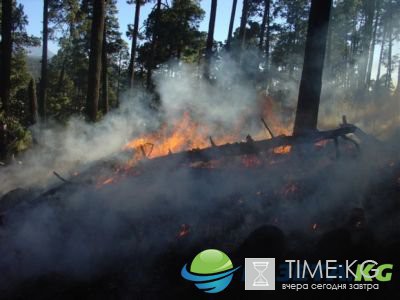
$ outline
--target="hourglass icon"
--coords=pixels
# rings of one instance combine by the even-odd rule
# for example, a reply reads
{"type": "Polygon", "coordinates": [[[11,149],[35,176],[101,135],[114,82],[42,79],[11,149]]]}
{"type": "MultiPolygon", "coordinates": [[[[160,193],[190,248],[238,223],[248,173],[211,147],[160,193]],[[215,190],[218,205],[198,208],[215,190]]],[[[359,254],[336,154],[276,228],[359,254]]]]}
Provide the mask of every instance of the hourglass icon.
{"type": "Polygon", "coordinates": [[[253,284],[253,286],[257,287],[262,286],[269,286],[268,281],[263,275],[263,273],[267,270],[269,262],[253,262],[253,266],[256,271],[258,272],[258,276],[254,279],[253,284]]]}

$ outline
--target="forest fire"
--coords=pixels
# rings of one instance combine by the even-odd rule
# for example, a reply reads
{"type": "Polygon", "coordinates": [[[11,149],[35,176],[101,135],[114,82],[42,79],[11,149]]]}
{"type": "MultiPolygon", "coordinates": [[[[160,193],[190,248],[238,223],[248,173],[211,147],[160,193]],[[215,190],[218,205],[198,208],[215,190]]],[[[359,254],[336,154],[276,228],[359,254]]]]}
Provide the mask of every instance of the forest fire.
{"type": "MultiPolygon", "coordinates": [[[[101,178],[97,180],[97,187],[108,185],[117,182],[119,177],[123,177],[132,172],[139,162],[162,157],[167,157],[175,153],[181,153],[185,151],[195,151],[203,149],[219,147],[217,145],[232,143],[242,139],[239,130],[243,126],[244,119],[233,127],[237,129],[232,132],[222,135],[220,134],[213,138],[213,133],[210,127],[206,124],[202,124],[192,118],[189,112],[184,112],[180,118],[172,124],[163,124],[158,131],[143,135],[137,138],[132,140],[122,147],[122,151],[132,153],[132,157],[124,164],[118,167],[112,176],[105,179],[101,178]]],[[[280,137],[284,137],[286,132],[290,130],[278,122],[279,119],[271,106],[271,97],[260,97],[265,101],[261,104],[264,108],[264,117],[273,120],[271,126],[275,132],[279,133],[280,137]],[[265,109],[268,106],[270,110],[265,109]]],[[[250,154],[243,154],[239,160],[241,165],[246,168],[251,168],[263,166],[263,160],[258,155],[250,154]]],[[[226,163],[221,161],[221,159],[205,161],[200,163],[193,162],[189,165],[194,168],[206,168],[210,169],[223,167],[226,163]]],[[[286,155],[290,153],[291,149],[291,145],[282,145],[284,146],[273,147],[270,153],[274,155],[286,155]]],[[[265,132],[261,129],[254,135],[258,138],[265,138],[265,132]]],[[[246,138],[246,143],[250,144],[254,142],[253,138],[248,134],[246,138]]],[[[267,163],[272,164],[276,162],[269,156],[267,163]]],[[[267,126],[263,117],[262,119],[264,124],[267,126]]]]}
{"type": "Polygon", "coordinates": [[[161,128],[159,131],[138,138],[131,141],[124,146],[122,150],[135,149],[142,147],[152,146],[151,147],[150,151],[144,153],[147,158],[167,155],[171,152],[173,153],[185,150],[197,148],[204,148],[210,145],[209,144],[206,133],[210,133],[206,126],[198,124],[192,120],[189,113],[185,112],[181,118],[171,128],[165,124],[161,128]],[[205,133],[205,135],[201,135],[201,131],[205,133]]]}
{"type": "Polygon", "coordinates": [[[248,299],[248,285],[255,289],[274,288],[277,299],[295,297],[297,290],[353,290],[379,287],[379,297],[398,282],[400,171],[398,108],[400,93],[399,28],[400,2],[371,0],[237,1],[197,0],[113,1],[43,1],[38,17],[29,0],[1,0],[0,101],[0,299],[191,299],[200,297],[201,293],[220,293],[221,299],[248,299]],[[388,281],[390,273],[363,279],[362,260],[375,262],[373,269],[391,265],[394,280],[388,281]],[[328,272],[328,262],[341,263],[358,260],[351,269],[362,278],[341,278],[342,272],[328,272]],[[267,267],[249,263],[245,258],[264,258],[272,259],[267,267]],[[37,28],[28,21],[42,20],[42,38],[36,38],[37,28]],[[290,272],[294,265],[305,272],[290,272]],[[281,274],[274,279],[274,269],[281,274]]]}

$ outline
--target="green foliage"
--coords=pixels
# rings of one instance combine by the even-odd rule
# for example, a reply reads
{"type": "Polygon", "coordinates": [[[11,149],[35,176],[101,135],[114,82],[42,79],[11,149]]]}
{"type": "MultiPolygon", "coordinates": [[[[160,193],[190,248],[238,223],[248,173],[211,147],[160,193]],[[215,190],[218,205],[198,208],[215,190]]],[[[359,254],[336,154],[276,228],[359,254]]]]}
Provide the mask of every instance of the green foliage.
{"type": "Polygon", "coordinates": [[[5,159],[12,154],[18,153],[23,151],[29,148],[32,143],[32,138],[31,134],[21,123],[17,117],[13,116],[5,116],[4,113],[0,113],[0,148],[4,147],[0,154],[0,159],[4,160],[5,159]],[[5,145],[1,144],[5,141],[5,145]]]}
{"type": "MultiPolygon", "coordinates": [[[[173,58],[188,62],[193,62],[198,61],[205,46],[206,34],[199,31],[199,26],[200,22],[204,17],[204,12],[200,6],[199,1],[183,0],[175,0],[170,7],[162,7],[160,15],[160,23],[158,27],[157,49],[155,59],[155,65],[159,65],[164,64],[173,58]]],[[[147,68],[146,64],[150,55],[151,43],[155,27],[156,13],[154,9],[149,15],[145,23],[145,29],[144,34],[145,38],[145,42],[140,48],[138,61],[147,68]]]]}
{"type": "MultiPolygon", "coordinates": [[[[9,120],[13,125],[18,120],[20,125],[28,125],[29,112],[27,104],[27,89],[31,76],[28,71],[26,53],[25,48],[29,46],[37,46],[38,39],[27,34],[25,27],[28,24],[27,17],[24,12],[22,4],[17,5],[14,1],[13,16],[13,42],[14,40],[11,67],[11,83],[9,120]]],[[[23,135],[18,131],[20,134],[17,136],[21,139],[23,135]]],[[[17,128],[16,124],[13,128],[17,128]]],[[[16,148],[21,149],[21,146],[16,148]]]]}
{"type": "MultiPolygon", "coordinates": [[[[326,57],[325,80],[332,89],[331,98],[345,97],[351,99],[358,95],[360,99],[390,96],[394,89],[392,72],[398,65],[400,59],[393,50],[400,39],[400,2],[395,0],[336,0],[332,10],[326,57]],[[377,58],[382,46],[381,72],[377,78],[369,78],[365,68],[372,50],[377,58]]],[[[243,43],[239,38],[239,28],[234,32],[230,50],[233,58],[241,62],[245,74],[244,78],[259,88],[268,87],[269,94],[281,101],[293,96],[293,89],[300,81],[303,62],[310,0],[293,1],[289,0],[251,0],[249,4],[248,18],[243,43]],[[260,44],[261,23],[267,3],[270,3],[270,19],[267,25],[264,42],[260,44]],[[268,39],[268,52],[262,48],[268,39]]],[[[90,41],[91,18],[93,13],[93,0],[51,0],[49,8],[50,39],[58,42],[59,52],[49,61],[48,80],[48,116],[64,124],[72,115],[83,115],[86,100],[90,41]]],[[[185,62],[191,64],[200,64],[204,56],[207,33],[199,31],[199,26],[205,15],[198,0],[174,0],[162,2],[158,26],[155,0],[140,0],[142,5],[154,6],[138,36],[138,43],[135,80],[143,81],[149,69],[172,70],[174,62],[185,62]]],[[[21,5],[14,1],[13,20],[13,51],[11,84],[10,115],[1,117],[18,140],[10,149],[17,152],[29,145],[30,136],[26,128],[32,123],[27,91],[31,76],[27,69],[25,47],[39,44],[39,39],[28,35],[25,30],[28,20],[21,5]]],[[[109,86],[108,97],[111,108],[117,107],[119,94],[128,88],[128,76],[129,54],[128,45],[122,38],[117,15],[117,0],[107,0],[106,35],[107,67],[109,86]]],[[[214,69],[219,68],[220,58],[225,50],[221,43],[215,43],[213,51],[214,69]]],[[[128,29],[128,36],[132,34],[131,25],[128,29]]],[[[130,0],[129,3],[135,4],[137,0],[130,0]]]]}

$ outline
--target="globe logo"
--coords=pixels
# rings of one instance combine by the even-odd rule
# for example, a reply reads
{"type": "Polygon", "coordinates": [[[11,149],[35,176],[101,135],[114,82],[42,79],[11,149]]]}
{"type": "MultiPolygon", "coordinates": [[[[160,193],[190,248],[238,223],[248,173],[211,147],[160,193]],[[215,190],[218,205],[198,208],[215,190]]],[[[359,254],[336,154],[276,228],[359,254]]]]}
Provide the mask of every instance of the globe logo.
{"type": "Polygon", "coordinates": [[[195,286],[207,293],[217,293],[223,291],[230,283],[233,277],[233,273],[238,270],[240,266],[234,269],[230,259],[224,252],[214,249],[207,249],[196,255],[190,266],[190,270],[189,271],[186,263],[181,270],[182,277],[187,280],[195,283],[195,286]]]}

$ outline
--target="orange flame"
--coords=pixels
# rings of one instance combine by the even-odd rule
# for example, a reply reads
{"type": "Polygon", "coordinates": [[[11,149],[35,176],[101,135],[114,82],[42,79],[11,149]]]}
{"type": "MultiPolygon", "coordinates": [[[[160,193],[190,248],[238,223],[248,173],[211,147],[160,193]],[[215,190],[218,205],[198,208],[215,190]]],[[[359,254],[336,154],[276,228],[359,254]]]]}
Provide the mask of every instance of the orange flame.
{"type": "Polygon", "coordinates": [[[276,154],[286,154],[290,153],[291,149],[291,146],[289,145],[285,145],[287,146],[281,146],[273,149],[273,152],[276,154]]]}
{"type": "Polygon", "coordinates": [[[165,126],[162,127],[160,131],[152,134],[145,135],[137,139],[134,139],[124,146],[123,150],[136,149],[144,145],[153,145],[153,149],[149,153],[145,153],[147,157],[156,157],[166,155],[172,152],[177,152],[190,149],[199,148],[204,148],[211,145],[207,139],[207,135],[202,135],[201,132],[208,132],[206,126],[201,126],[192,120],[189,113],[185,112],[180,120],[173,126],[172,130],[165,126]]]}
{"type": "Polygon", "coordinates": [[[189,234],[190,232],[190,226],[186,224],[182,224],[180,228],[180,230],[178,234],[177,238],[181,238],[189,234]]]}
{"type": "MultiPolygon", "coordinates": [[[[181,118],[172,124],[165,124],[156,132],[145,134],[128,142],[122,149],[124,151],[133,151],[133,157],[126,164],[116,171],[113,177],[99,180],[98,186],[103,186],[109,184],[115,183],[119,177],[132,173],[133,167],[137,166],[138,161],[148,158],[153,158],[192,149],[200,149],[215,146],[214,139],[209,138],[214,135],[215,141],[218,145],[239,141],[243,136],[241,131],[246,121],[245,117],[239,119],[230,132],[222,136],[218,135],[206,124],[200,124],[192,118],[189,112],[184,112],[181,118]]],[[[280,118],[277,112],[279,110],[271,97],[263,95],[259,95],[259,104],[262,112],[262,116],[266,121],[275,135],[290,134],[290,130],[284,119],[280,118]]],[[[241,157],[241,163],[246,167],[256,167],[262,165],[262,161],[257,157],[253,155],[249,155],[241,157]]],[[[209,163],[193,164],[192,167],[213,168],[220,166],[220,162],[214,161],[209,163]]],[[[291,150],[291,146],[283,146],[273,149],[273,154],[288,154],[291,150]]],[[[254,134],[255,140],[268,138],[260,122],[259,132],[254,134]]]]}

